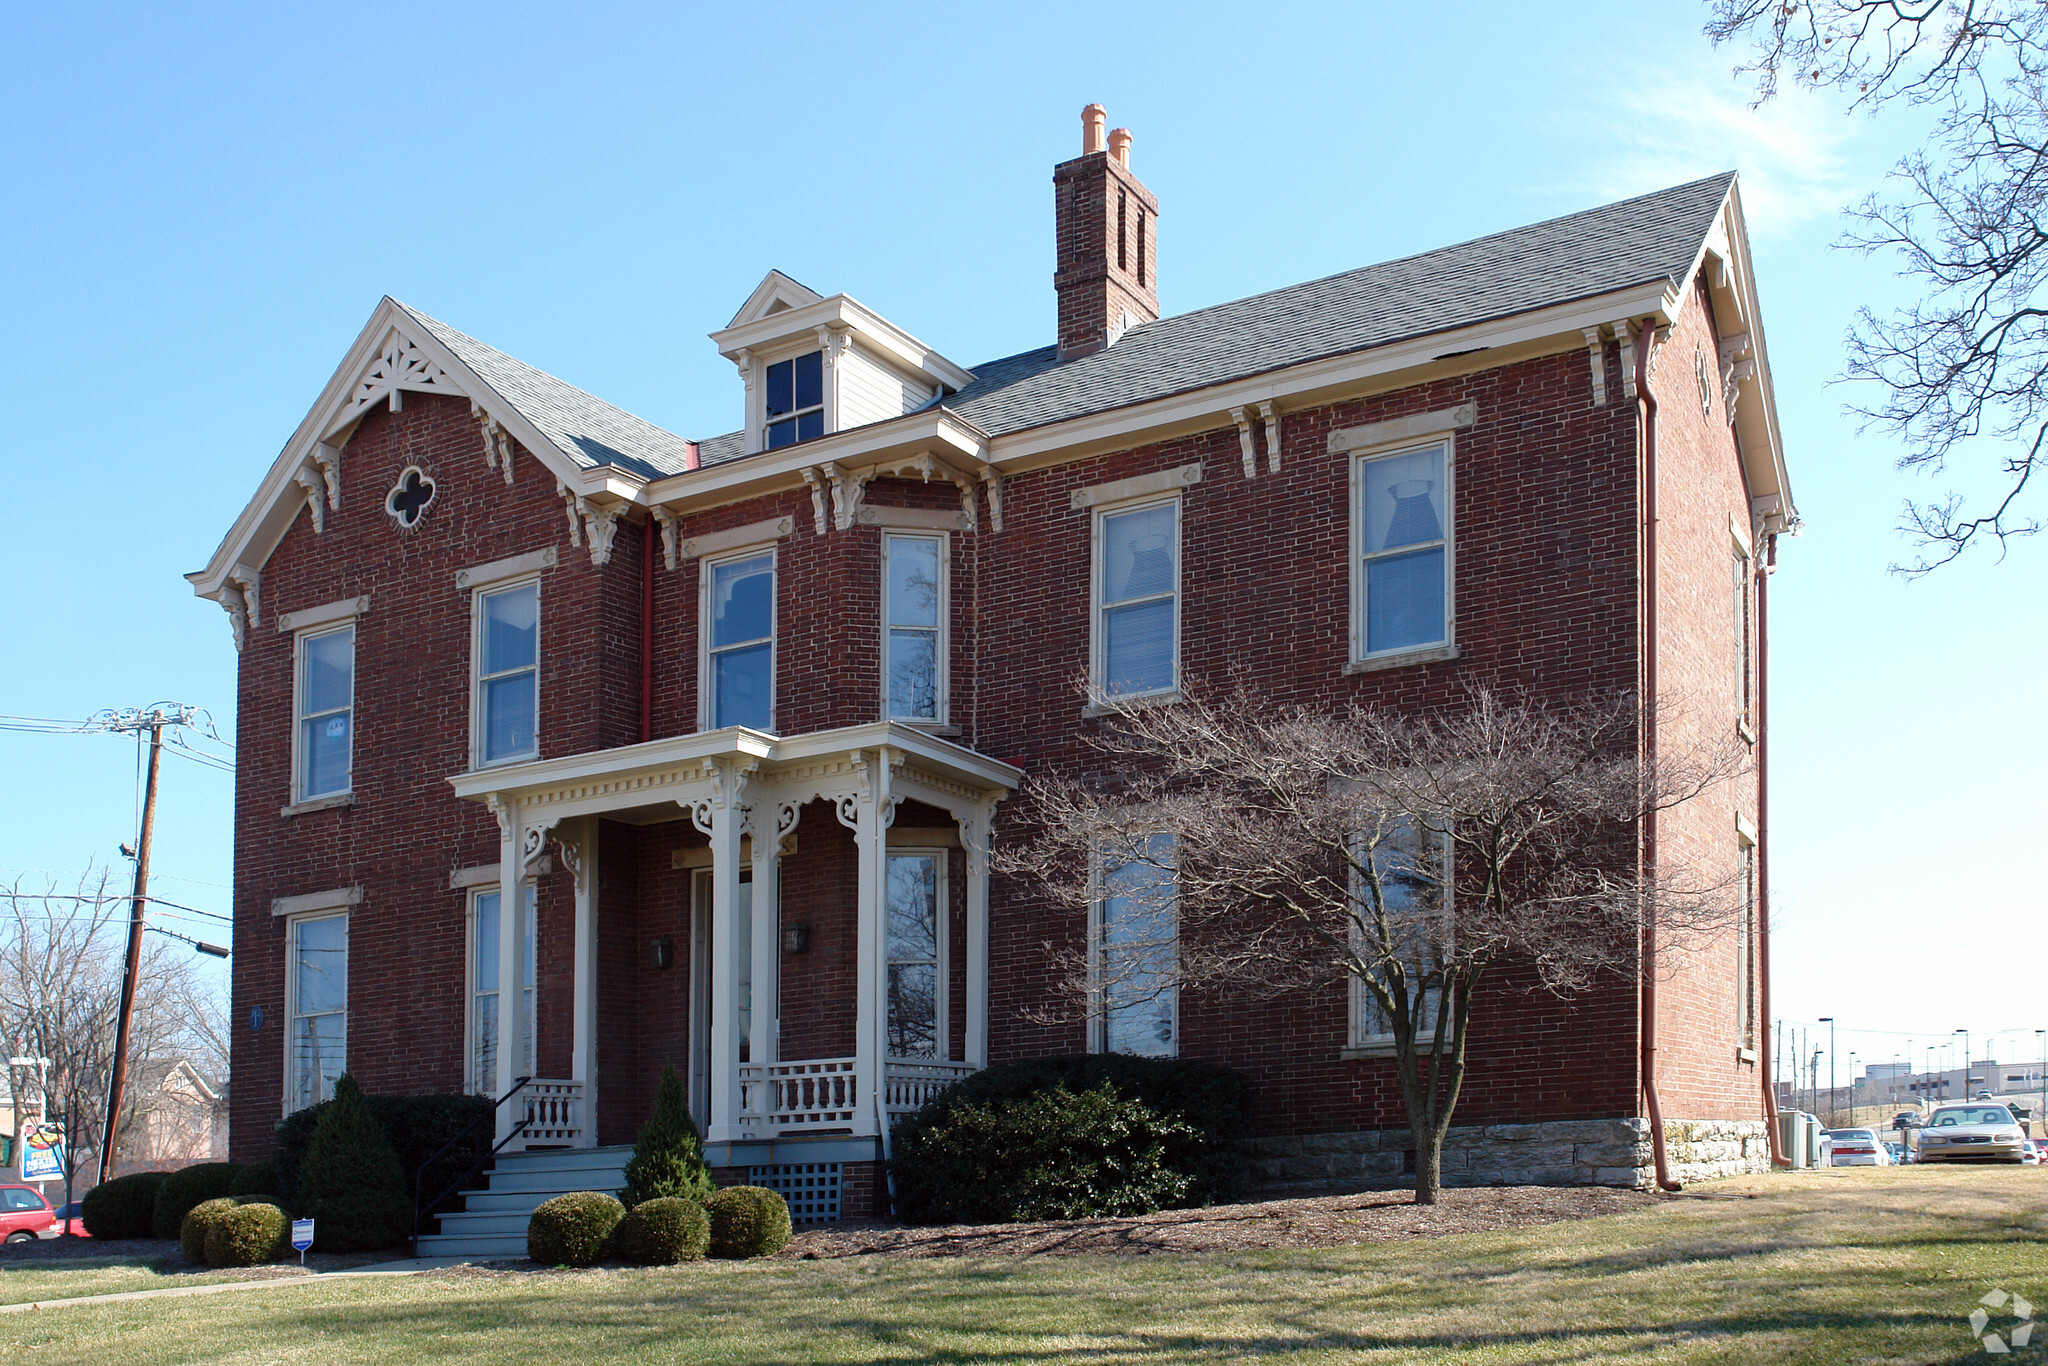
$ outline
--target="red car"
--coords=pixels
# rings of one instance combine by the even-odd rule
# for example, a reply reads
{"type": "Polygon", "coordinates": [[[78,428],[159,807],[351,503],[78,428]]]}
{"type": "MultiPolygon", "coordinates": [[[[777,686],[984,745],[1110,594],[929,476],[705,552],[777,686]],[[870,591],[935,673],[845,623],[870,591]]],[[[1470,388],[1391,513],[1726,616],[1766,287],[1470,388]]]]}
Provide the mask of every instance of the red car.
{"type": "Polygon", "coordinates": [[[67,1232],[72,1236],[80,1238],[89,1237],[84,1224],[81,1201],[74,1201],[56,1211],[56,1223],[52,1225],[56,1236],[61,1236],[67,1232]]]}
{"type": "Polygon", "coordinates": [[[0,1185],[0,1239],[7,1243],[28,1242],[51,1234],[57,1222],[55,1214],[42,1195],[32,1187],[24,1185],[0,1185]]]}

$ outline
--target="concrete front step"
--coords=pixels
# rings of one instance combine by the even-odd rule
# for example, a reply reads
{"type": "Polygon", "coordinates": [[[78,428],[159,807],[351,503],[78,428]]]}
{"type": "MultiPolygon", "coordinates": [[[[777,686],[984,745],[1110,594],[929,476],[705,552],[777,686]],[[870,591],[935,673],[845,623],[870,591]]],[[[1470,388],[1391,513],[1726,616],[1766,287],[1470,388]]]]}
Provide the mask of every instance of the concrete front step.
{"type": "Polygon", "coordinates": [[[527,1253],[524,1231],[517,1236],[462,1236],[434,1235],[422,1236],[418,1241],[418,1255],[423,1258],[467,1260],[505,1260],[525,1258],[527,1253]]]}
{"type": "Polygon", "coordinates": [[[417,1252],[423,1257],[494,1260],[525,1257],[527,1227],[534,1209],[546,1200],[562,1193],[591,1190],[615,1193],[624,1185],[624,1170],[632,1154],[629,1147],[580,1150],[555,1150],[504,1154],[495,1160],[486,1189],[463,1191],[464,1211],[437,1215],[440,1232],[421,1236],[417,1252]]]}

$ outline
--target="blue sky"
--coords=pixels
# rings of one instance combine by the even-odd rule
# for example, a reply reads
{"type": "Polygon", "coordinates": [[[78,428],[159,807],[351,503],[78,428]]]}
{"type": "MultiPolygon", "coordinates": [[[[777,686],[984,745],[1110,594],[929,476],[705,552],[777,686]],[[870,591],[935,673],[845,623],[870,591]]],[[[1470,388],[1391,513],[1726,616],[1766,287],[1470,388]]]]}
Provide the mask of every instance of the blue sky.
{"type": "MultiPolygon", "coordinates": [[[[2048,747],[2026,701],[2041,675],[2045,544],[1907,584],[1885,570],[1909,549],[1892,531],[1900,499],[1933,486],[1893,471],[1891,444],[1843,417],[1840,335],[1856,306],[1900,298],[1889,262],[1831,250],[1841,206],[1877,185],[1912,122],[1872,124],[1810,99],[1750,112],[1732,62],[1698,35],[1703,5],[1467,6],[1318,6],[1120,5],[824,6],[41,7],[13,16],[14,71],[0,93],[0,273],[6,595],[0,714],[65,717],[172,697],[206,707],[231,734],[234,656],[221,609],[193,598],[180,575],[202,564],[385,292],[672,429],[696,437],[737,426],[739,387],[708,341],[770,266],[825,292],[849,291],[965,365],[1045,343],[1053,332],[1050,166],[1076,152],[1080,105],[1096,99],[1135,134],[1134,167],[1161,198],[1161,304],[1172,313],[1478,235],[1733,167],[1742,171],[1788,456],[1807,534],[1785,545],[1773,589],[1774,845],[1777,1005],[1792,1022],[1837,1016],[1842,1060],[1886,1060],[1965,1028],[2034,1057],[2048,927],[2032,877],[2048,747]]],[[[0,877],[69,878],[134,836],[135,752],[121,738],[0,734],[0,877]]],[[[156,858],[159,895],[224,912],[233,853],[227,777],[167,759],[156,858]]]]}

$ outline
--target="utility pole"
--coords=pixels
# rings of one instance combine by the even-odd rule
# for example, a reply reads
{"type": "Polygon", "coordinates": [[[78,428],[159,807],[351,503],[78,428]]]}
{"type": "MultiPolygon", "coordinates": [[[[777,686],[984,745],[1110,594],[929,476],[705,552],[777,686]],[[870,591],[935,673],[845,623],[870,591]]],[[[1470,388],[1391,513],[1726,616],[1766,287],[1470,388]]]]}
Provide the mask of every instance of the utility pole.
{"type": "Polygon", "coordinates": [[[1827,1055],[1829,1063],[1829,1127],[1836,1127],[1838,1100],[1836,1093],[1835,1036],[1835,1026],[1834,1017],[1820,1017],[1820,1022],[1830,1024],[1827,1055]]]}
{"type": "Polygon", "coordinates": [[[183,721],[158,708],[137,718],[136,727],[150,732],[150,746],[136,859],[125,968],[112,1064],[99,1174],[101,1182],[113,1178],[118,1121],[124,1097],[127,1060],[134,1003],[140,967],[156,792],[165,726],[183,721]]]}

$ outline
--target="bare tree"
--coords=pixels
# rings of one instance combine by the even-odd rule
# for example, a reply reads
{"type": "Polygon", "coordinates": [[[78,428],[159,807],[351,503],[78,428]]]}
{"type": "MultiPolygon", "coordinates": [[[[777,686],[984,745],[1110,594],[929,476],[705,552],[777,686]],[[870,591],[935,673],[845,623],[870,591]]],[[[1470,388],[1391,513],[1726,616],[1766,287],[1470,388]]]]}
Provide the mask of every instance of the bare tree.
{"type": "Polygon", "coordinates": [[[1920,287],[1920,299],[1884,317],[1863,309],[1848,336],[1848,377],[1882,385],[1882,399],[1853,410],[1903,441],[1900,467],[1939,473],[1984,437],[2002,452],[1991,493],[1950,491],[1930,503],[1907,501],[1902,526],[1923,549],[1901,572],[1918,575],[1948,562],[1982,539],[2005,545],[2040,528],[2023,509],[2023,496],[2048,447],[2048,96],[2048,6],[2027,0],[1714,0],[1706,34],[1717,43],[1750,40],[1756,55],[1741,72],[1755,79],[1759,102],[1772,98],[1782,81],[1844,92],[1852,109],[1921,106],[1932,120],[1925,147],[1903,155],[1892,172],[1897,194],[1869,196],[1853,209],[1845,244],[1868,253],[1896,250],[1902,275],[1920,287]]]}
{"type": "Polygon", "coordinates": [[[1553,707],[1473,691],[1461,706],[1433,715],[1407,716],[1356,706],[1336,715],[1278,707],[1242,690],[1167,706],[1117,705],[1094,743],[1117,778],[1097,783],[1058,775],[1035,783],[1024,814],[1035,833],[1001,856],[1007,870],[1028,876],[1060,904],[1094,917],[1087,949],[1047,948],[1063,966],[1050,1017],[1090,1012],[1110,1048],[1122,1044],[1116,1020],[1139,1022],[1123,1034],[1145,1049],[1156,1002],[1190,987],[1273,997],[1358,982],[1391,1045],[1414,1142],[1416,1202],[1436,1202],[1442,1154],[1466,1071],[1468,1034],[1481,980],[1513,965],[1540,989],[1564,996],[1606,980],[1634,981],[1647,914],[1666,939],[1683,941],[1733,924],[1732,875],[1674,864],[1646,871],[1639,837],[1646,816],[1689,800],[1737,773],[1745,761],[1731,748],[1644,761],[1641,710],[1626,696],[1553,707]]]}
{"type": "MultiPolygon", "coordinates": [[[[103,1134],[123,971],[128,898],[110,893],[107,871],[84,877],[75,890],[30,889],[18,882],[4,892],[5,912],[0,917],[0,1035],[9,1049],[50,1060],[46,1118],[63,1133],[66,1202],[86,1175],[95,1176],[103,1134]]],[[[130,1069],[135,1078],[161,1077],[173,1062],[187,1058],[204,1071],[225,1035],[223,1004],[182,952],[153,942],[145,952],[131,1027],[130,1069]]],[[[119,1117],[117,1151],[144,1152],[154,1111],[169,1103],[159,1086],[131,1085],[119,1117]]]]}

